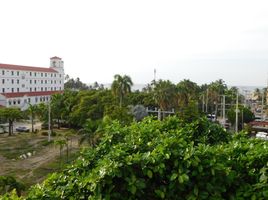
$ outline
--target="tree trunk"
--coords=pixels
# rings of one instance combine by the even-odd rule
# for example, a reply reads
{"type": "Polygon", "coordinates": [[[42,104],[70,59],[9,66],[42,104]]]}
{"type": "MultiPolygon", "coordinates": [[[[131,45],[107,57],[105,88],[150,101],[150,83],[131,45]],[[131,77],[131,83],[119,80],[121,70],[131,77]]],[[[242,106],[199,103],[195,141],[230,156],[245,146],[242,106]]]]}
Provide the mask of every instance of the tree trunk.
{"type": "Polygon", "coordinates": [[[120,102],[119,103],[121,109],[122,106],[122,102],[123,96],[124,95],[120,94],[120,102]]]}
{"type": "Polygon", "coordinates": [[[31,118],[32,130],[32,134],[34,131],[34,118],[32,114],[31,118]]]}
{"type": "Polygon", "coordinates": [[[9,120],[9,136],[13,135],[12,134],[12,122],[13,121],[9,120]]]}
{"type": "Polygon", "coordinates": [[[60,119],[57,119],[58,123],[58,129],[60,129],[60,119]]]}
{"type": "Polygon", "coordinates": [[[68,164],[69,156],[69,148],[68,139],[66,145],[67,145],[66,148],[67,146],[66,152],[67,150],[66,154],[67,152],[67,162],[68,164]]]}

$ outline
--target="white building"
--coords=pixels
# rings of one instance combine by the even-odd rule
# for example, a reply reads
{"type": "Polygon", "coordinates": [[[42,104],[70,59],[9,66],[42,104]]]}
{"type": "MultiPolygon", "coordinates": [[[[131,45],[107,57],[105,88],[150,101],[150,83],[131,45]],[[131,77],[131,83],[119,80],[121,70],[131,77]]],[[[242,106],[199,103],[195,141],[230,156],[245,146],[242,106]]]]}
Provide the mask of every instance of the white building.
{"type": "Polygon", "coordinates": [[[0,64],[0,107],[18,107],[23,110],[27,109],[28,105],[31,104],[33,105],[42,102],[49,102],[51,94],[60,93],[64,90],[64,68],[62,59],[58,57],[51,57],[50,60],[50,68],[33,67],[17,65],[5,64],[0,64]]]}

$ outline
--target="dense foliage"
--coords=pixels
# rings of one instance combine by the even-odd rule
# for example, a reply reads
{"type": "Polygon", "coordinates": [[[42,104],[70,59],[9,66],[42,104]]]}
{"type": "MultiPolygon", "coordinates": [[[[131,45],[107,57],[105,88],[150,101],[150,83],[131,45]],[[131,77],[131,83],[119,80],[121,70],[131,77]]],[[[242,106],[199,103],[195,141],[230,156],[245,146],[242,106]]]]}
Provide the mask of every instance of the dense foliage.
{"type": "Polygon", "coordinates": [[[14,177],[10,176],[0,176],[0,194],[2,194],[2,195],[13,190],[14,189],[16,189],[17,192],[20,196],[21,192],[25,189],[25,186],[21,183],[17,181],[14,177]]]}
{"type": "Polygon", "coordinates": [[[51,175],[43,184],[33,187],[26,199],[143,199],[250,199],[268,199],[268,154],[266,141],[246,138],[245,134],[239,134],[232,136],[222,128],[202,118],[192,123],[185,123],[177,118],[167,118],[162,122],[149,118],[138,123],[134,123],[129,126],[122,126],[118,122],[114,122],[105,128],[102,139],[96,147],[86,149],[81,153],[81,157],[71,166],[61,173],[51,175]]]}

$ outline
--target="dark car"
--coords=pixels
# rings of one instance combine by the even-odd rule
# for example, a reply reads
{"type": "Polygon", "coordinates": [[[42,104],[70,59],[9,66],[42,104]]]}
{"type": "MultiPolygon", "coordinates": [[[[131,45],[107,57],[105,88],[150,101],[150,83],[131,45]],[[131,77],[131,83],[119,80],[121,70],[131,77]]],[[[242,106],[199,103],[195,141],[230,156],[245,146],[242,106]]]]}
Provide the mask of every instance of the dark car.
{"type": "Polygon", "coordinates": [[[18,132],[28,132],[31,130],[29,128],[22,126],[21,127],[17,127],[16,130],[18,132]]]}

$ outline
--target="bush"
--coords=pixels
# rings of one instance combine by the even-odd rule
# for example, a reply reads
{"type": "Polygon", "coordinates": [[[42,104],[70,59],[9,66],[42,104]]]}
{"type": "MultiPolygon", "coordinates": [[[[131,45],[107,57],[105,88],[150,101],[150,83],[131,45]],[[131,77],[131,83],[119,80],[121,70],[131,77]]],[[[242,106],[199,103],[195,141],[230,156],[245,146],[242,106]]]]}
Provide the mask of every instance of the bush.
{"type": "Polygon", "coordinates": [[[212,123],[203,118],[188,124],[174,117],[170,117],[161,122],[148,118],[138,123],[134,123],[129,126],[123,126],[118,122],[114,122],[106,127],[100,142],[96,147],[85,149],[77,161],[61,173],[56,173],[50,176],[42,185],[38,185],[32,188],[27,198],[32,199],[136,199],[206,199],[268,199],[268,160],[267,141],[248,139],[245,134],[237,135],[233,137],[219,126],[212,123]]]}
{"type": "Polygon", "coordinates": [[[0,194],[2,194],[2,195],[15,189],[17,192],[20,197],[22,191],[25,190],[25,186],[21,183],[17,181],[14,177],[10,176],[0,176],[0,194]]]}
{"type": "MultiPolygon", "coordinates": [[[[43,131],[42,130],[41,135],[46,136],[48,136],[48,131],[43,131]]],[[[55,137],[56,135],[57,137],[57,133],[53,131],[51,132],[51,136],[55,137]]]]}

